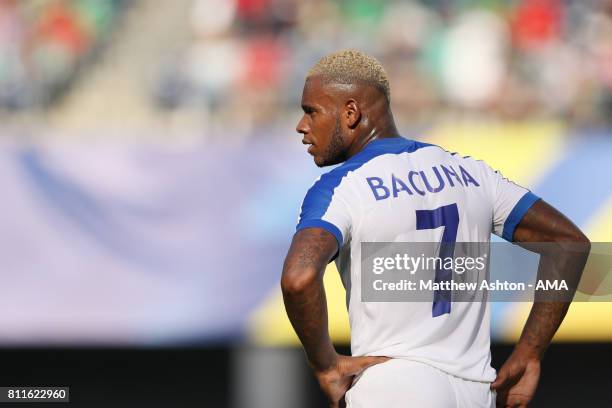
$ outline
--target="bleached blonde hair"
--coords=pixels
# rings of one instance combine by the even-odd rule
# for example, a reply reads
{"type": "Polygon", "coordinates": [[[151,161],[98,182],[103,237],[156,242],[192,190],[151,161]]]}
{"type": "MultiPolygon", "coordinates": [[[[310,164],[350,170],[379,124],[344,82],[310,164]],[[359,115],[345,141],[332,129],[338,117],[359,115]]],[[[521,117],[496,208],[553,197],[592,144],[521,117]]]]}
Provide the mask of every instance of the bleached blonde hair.
{"type": "Polygon", "coordinates": [[[342,84],[353,84],[359,82],[365,83],[373,86],[379,89],[384,95],[389,103],[390,101],[390,87],[387,75],[382,65],[377,59],[358,50],[352,49],[345,49],[330,54],[320,59],[308,72],[306,79],[312,76],[319,75],[323,77],[327,82],[332,82],[342,84]]]}

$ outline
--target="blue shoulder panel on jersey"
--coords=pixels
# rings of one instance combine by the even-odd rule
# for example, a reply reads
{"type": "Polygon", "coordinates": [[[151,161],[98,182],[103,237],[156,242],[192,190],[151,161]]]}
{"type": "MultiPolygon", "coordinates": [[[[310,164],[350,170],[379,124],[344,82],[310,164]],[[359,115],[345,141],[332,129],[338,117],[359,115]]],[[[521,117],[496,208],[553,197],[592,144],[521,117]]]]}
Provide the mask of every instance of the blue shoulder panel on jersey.
{"type": "Polygon", "coordinates": [[[299,223],[296,227],[296,231],[311,227],[320,227],[326,229],[336,237],[339,250],[344,242],[342,234],[339,228],[331,223],[322,219],[331,203],[335,189],[349,172],[356,170],[369,161],[378,156],[386,154],[392,154],[411,153],[421,148],[434,145],[398,137],[373,140],[360,152],[329,172],[325,174],[308,190],[302,206],[299,223]]]}
{"type": "Polygon", "coordinates": [[[526,192],[523,196],[517,203],[512,210],[505,221],[502,236],[506,241],[512,242],[514,232],[517,226],[527,211],[534,203],[541,198],[530,192],[526,192]]]}

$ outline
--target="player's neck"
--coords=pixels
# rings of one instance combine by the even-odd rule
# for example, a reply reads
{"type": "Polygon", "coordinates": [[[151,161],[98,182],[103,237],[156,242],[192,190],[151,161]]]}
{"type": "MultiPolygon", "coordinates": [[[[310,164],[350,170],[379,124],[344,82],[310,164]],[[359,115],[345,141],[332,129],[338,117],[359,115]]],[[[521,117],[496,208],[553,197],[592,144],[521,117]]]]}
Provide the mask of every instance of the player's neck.
{"type": "Polygon", "coordinates": [[[348,159],[363,150],[368,144],[374,140],[387,138],[400,137],[399,133],[392,118],[389,120],[383,121],[384,125],[379,127],[375,125],[364,131],[361,135],[356,137],[348,153],[348,159]]]}

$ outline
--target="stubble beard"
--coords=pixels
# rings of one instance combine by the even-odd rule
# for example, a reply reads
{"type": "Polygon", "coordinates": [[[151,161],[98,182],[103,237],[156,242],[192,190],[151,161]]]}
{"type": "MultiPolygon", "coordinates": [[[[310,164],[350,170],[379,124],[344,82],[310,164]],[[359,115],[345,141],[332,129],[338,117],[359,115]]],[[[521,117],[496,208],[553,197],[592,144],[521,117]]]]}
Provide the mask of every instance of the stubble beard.
{"type": "Polygon", "coordinates": [[[342,162],[346,160],[346,155],[343,137],[341,129],[340,117],[337,117],[333,133],[332,133],[329,144],[325,152],[323,159],[320,163],[316,163],[318,167],[323,167],[337,164],[342,162]]]}

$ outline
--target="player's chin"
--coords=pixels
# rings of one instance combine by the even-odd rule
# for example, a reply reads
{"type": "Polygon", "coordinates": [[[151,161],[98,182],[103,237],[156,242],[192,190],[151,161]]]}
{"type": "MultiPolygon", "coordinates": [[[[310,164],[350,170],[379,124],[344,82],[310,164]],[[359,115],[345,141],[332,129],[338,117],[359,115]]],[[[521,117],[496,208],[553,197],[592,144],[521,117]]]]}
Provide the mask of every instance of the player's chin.
{"type": "Polygon", "coordinates": [[[318,167],[324,167],[328,165],[328,164],[324,157],[314,154],[313,155],[313,159],[315,163],[318,167]]]}
{"type": "Polygon", "coordinates": [[[331,157],[322,155],[318,155],[314,152],[312,153],[315,164],[319,167],[325,167],[335,165],[340,163],[344,161],[337,157],[331,157]]]}

